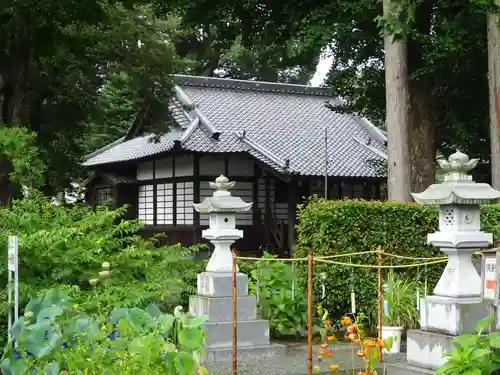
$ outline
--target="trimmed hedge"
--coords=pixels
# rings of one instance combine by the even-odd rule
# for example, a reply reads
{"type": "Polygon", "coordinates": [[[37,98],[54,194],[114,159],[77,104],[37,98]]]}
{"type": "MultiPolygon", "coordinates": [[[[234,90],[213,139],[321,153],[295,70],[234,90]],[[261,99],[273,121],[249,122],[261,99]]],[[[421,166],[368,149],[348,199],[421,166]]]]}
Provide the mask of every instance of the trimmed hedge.
{"type": "MultiPolygon", "coordinates": [[[[436,257],[444,255],[438,249],[427,244],[427,234],[436,231],[438,227],[438,207],[388,202],[371,202],[356,200],[335,201],[322,199],[313,199],[299,207],[297,228],[298,238],[296,257],[305,256],[309,248],[313,249],[315,255],[329,255],[376,250],[380,244],[385,252],[415,257],[436,257]]],[[[321,284],[326,285],[326,297],[321,303],[335,315],[339,316],[350,311],[350,297],[351,285],[355,287],[357,311],[369,314],[376,306],[377,269],[363,269],[323,263],[316,263],[314,268],[315,302],[321,302],[321,284]],[[326,279],[320,276],[324,271],[326,279]]],[[[500,239],[500,205],[486,205],[481,208],[483,230],[493,233],[496,239],[500,239]]],[[[428,293],[432,294],[433,289],[442,271],[444,264],[425,267],[395,270],[411,276],[422,275],[420,280],[424,282],[424,274],[428,279],[428,293]]],[[[377,264],[377,254],[335,259],[349,263],[377,264]]],[[[413,261],[384,257],[384,264],[407,264],[413,261]]],[[[300,266],[299,277],[300,282],[306,282],[305,268],[300,266]]]]}

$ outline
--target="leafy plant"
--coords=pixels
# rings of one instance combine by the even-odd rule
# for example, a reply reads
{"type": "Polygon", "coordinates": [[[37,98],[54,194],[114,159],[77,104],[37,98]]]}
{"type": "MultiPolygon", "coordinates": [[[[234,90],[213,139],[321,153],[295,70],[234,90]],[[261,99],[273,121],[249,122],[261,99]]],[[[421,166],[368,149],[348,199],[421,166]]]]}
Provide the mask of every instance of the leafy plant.
{"type": "Polygon", "coordinates": [[[297,335],[304,336],[307,319],[307,301],[302,297],[304,296],[303,289],[298,288],[292,292],[292,281],[295,276],[291,265],[276,261],[269,261],[268,259],[276,257],[264,252],[263,258],[255,263],[255,267],[251,272],[252,281],[250,287],[251,293],[259,293],[259,313],[262,318],[270,321],[271,334],[276,335],[297,335]]]}
{"type": "Polygon", "coordinates": [[[173,314],[163,314],[156,305],[151,305],[145,310],[138,308],[116,308],[108,315],[95,318],[74,308],[73,304],[68,295],[59,290],[51,289],[39,297],[31,299],[25,309],[24,315],[17,320],[11,330],[12,341],[8,343],[0,365],[4,375],[21,375],[30,373],[59,374],[145,374],[157,373],[190,375],[195,373],[206,374],[207,372],[202,365],[204,336],[203,323],[209,318],[205,316],[192,318],[182,312],[182,307],[177,307],[173,314]]]}
{"type": "Polygon", "coordinates": [[[404,275],[399,275],[390,269],[383,286],[383,293],[384,309],[382,318],[383,320],[383,325],[387,326],[409,328],[413,328],[418,323],[419,315],[416,305],[416,301],[417,291],[420,287],[419,283],[404,275]]]}
{"type": "MultiPolygon", "coordinates": [[[[42,290],[58,287],[67,291],[79,307],[90,313],[97,311],[97,302],[90,281],[99,271],[103,262],[108,262],[111,266],[110,277],[101,293],[107,303],[104,308],[110,310],[116,306],[144,308],[153,301],[165,311],[171,310],[186,300],[186,294],[195,294],[192,278],[184,278],[184,273],[189,275],[194,268],[193,261],[186,259],[199,249],[195,246],[187,247],[179,245],[158,246],[158,238],[144,239],[138,234],[143,225],[139,220],[122,220],[127,208],[123,207],[113,210],[105,206],[98,207],[94,210],[84,204],[67,205],[60,202],[55,203],[37,191],[31,190],[26,198],[14,201],[12,209],[0,208],[0,243],[6,244],[8,235],[19,235],[19,273],[20,305],[28,303],[28,296],[35,295],[42,290]]],[[[7,267],[6,257],[0,257],[0,286],[5,287],[7,267]]],[[[8,308],[5,288],[0,288],[0,313],[5,316],[8,308]]]]}
{"type": "Polygon", "coordinates": [[[495,322],[494,316],[488,316],[478,321],[475,326],[476,334],[468,333],[462,334],[454,338],[452,342],[454,346],[450,352],[444,355],[448,358],[446,363],[437,370],[436,375],[457,375],[461,374],[466,375],[489,375],[500,368],[500,354],[494,350],[500,348],[500,332],[494,332],[487,334],[482,333],[495,322]]]}

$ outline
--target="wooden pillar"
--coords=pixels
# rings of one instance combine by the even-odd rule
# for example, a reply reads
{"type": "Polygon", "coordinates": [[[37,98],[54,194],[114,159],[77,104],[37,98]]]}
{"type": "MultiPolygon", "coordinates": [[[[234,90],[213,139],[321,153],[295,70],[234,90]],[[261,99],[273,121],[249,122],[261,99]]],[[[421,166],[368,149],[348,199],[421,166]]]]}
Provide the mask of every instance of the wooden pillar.
{"type": "MultiPolygon", "coordinates": [[[[193,202],[198,203],[200,202],[200,187],[201,183],[200,178],[200,154],[194,154],[193,157],[193,202]]],[[[200,213],[193,209],[194,213],[193,228],[194,228],[193,239],[193,243],[197,243],[201,241],[200,218],[200,213]]]]}
{"type": "Polygon", "coordinates": [[[296,244],[296,229],[295,231],[297,209],[298,199],[298,190],[297,181],[293,180],[289,183],[288,194],[288,228],[287,232],[288,236],[288,244],[290,256],[292,255],[296,244]]]}

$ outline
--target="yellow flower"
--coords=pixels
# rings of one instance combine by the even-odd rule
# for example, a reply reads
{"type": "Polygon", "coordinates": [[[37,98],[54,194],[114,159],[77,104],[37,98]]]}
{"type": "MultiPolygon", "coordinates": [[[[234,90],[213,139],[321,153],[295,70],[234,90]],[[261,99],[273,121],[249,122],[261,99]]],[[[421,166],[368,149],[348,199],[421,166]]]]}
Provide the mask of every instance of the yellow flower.
{"type": "Polygon", "coordinates": [[[31,317],[33,316],[33,312],[31,311],[26,311],[24,314],[25,317],[31,317]]]}
{"type": "Polygon", "coordinates": [[[330,365],[330,371],[334,372],[338,372],[339,370],[339,366],[337,364],[334,364],[330,365]]]}
{"type": "Polygon", "coordinates": [[[319,365],[315,365],[313,368],[313,370],[315,373],[319,373],[320,371],[320,367],[319,365]]]}

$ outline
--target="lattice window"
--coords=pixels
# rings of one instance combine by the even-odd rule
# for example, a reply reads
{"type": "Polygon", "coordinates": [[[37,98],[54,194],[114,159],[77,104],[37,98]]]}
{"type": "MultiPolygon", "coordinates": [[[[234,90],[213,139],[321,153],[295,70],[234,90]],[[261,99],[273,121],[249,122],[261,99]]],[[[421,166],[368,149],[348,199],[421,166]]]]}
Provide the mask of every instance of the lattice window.
{"type": "Polygon", "coordinates": [[[190,225],[194,223],[193,193],[193,182],[176,182],[176,225],[190,225]]]}
{"type": "Polygon", "coordinates": [[[138,195],[138,219],[143,220],[146,225],[154,225],[154,185],[143,185],[139,186],[138,195]]]}
{"type": "Polygon", "coordinates": [[[157,184],[156,189],[156,225],[174,225],[173,188],[173,183],[166,183],[164,184],[157,184]]]}
{"type": "Polygon", "coordinates": [[[113,203],[114,199],[113,193],[113,189],[110,187],[102,187],[104,188],[100,188],[96,189],[96,203],[98,204],[109,203],[113,203]]]}
{"type": "Polygon", "coordinates": [[[452,209],[445,209],[443,213],[443,219],[444,225],[449,226],[451,226],[455,224],[455,219],[454,210],[452,209]]]}

